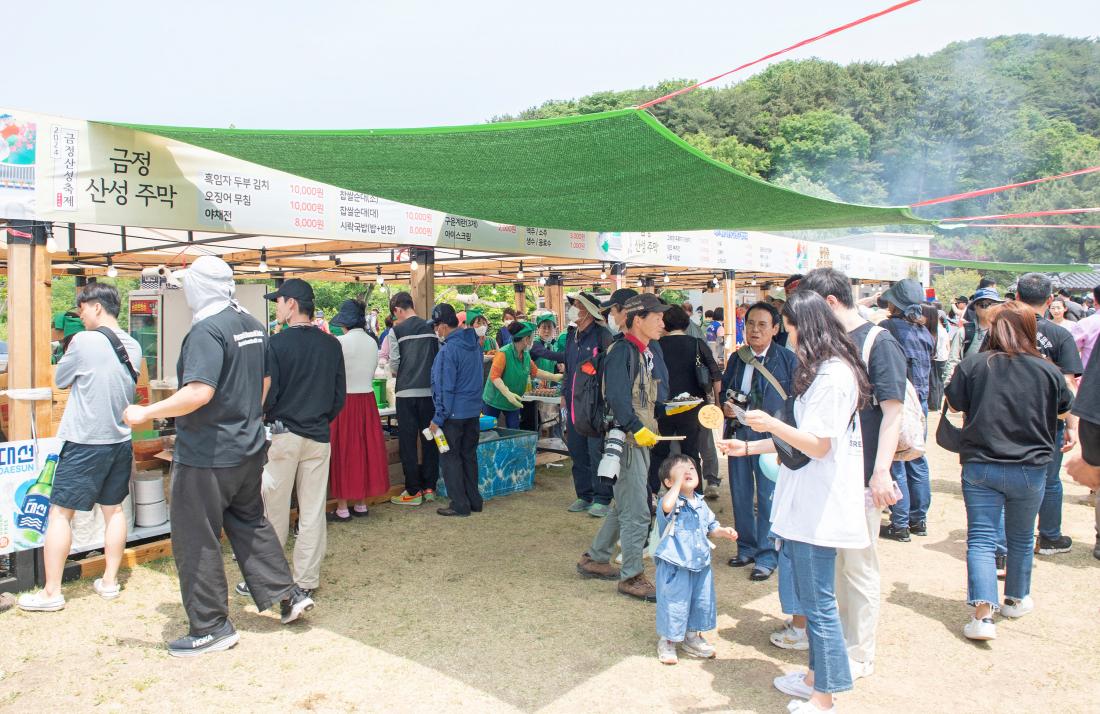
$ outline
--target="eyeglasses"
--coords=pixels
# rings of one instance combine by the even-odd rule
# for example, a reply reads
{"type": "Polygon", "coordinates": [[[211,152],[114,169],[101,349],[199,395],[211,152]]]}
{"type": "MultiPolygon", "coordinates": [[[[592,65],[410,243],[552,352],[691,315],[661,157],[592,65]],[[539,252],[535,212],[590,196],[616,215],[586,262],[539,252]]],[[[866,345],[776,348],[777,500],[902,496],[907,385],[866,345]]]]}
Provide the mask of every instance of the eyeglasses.
{"type": "Polygon", "coordinates": [[[982,309],[988,309],[994,304],[993,301],[987,300],[982,300],[974,303],[974,307],[982,309]]]}

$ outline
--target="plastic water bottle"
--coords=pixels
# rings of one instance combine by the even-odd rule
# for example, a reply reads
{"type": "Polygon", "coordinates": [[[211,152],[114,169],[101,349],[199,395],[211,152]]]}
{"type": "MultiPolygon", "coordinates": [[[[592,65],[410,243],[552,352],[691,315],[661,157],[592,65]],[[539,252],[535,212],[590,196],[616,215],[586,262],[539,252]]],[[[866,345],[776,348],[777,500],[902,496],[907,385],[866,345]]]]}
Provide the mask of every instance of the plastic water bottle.
{"type": "Polygon", "coordinates": [[[50,503],[50,498],[58,457],[55,453],[47,457],[45,465],[36,482],[29,488],[21,506],[20,513],[15,520],[15,524],[19,538],[28,546],[33,547],[40,545],[44,542],[50,503]]]}
{"type": "Polygon", "coordinates": [[[440,454],[447,453],[449,450],[449,445],[442,430],[434,433],[430,428],[425,428],[422,432],[426,440],[432,441],[434,440],[440,454]]]}

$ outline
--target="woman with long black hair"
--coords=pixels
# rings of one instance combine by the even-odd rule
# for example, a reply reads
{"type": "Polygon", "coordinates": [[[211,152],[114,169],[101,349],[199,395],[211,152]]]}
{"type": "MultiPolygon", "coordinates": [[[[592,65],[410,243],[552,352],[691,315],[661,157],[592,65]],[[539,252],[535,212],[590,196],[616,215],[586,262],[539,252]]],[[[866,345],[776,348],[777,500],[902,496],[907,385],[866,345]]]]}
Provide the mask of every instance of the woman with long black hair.
{"type": "Polygon", "coordinates": [[[774,438],[748,442],[734,439],[720,442],[720,448],[729,456],[776,452],[776,438],[808,457],[808,462],[794,469],[781,464],[773,499],[772,530],[790,562],[796,598],[807,619],[809,646],[809,671],[790,673],[773,681],[780,691],[809,701],[792,701],[789,711],[805,713],[833,710],[833,694],[851,689],[852,679],[834,589],[836,550],[842,548],[864,549],[870,545],[864,517],[863,456],[858,411],[868,401],[871,389],[861,356],[823,297],[812,291],[795,291],[783,308],[783,319],[798,362],[793,378],[793,425],[758,409],[746,412],[744,423],[755,431],[771,433],[774,438]]]}

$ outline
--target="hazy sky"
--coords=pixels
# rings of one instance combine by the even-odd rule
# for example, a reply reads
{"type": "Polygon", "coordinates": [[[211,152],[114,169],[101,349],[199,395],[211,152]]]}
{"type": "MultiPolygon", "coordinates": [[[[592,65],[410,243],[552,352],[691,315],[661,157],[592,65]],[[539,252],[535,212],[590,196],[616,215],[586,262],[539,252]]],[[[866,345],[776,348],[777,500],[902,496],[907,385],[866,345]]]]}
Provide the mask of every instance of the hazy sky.
{"type": "MultiPolygon", "coordinates": [[[[795,0],[700,2],[561,0],[550,4],[509,0],[467,0],[463,2],[372,1],[196,0],[186,3],[56,0],[49,2],[21,2],[5,15],[3,48],[9,67],[0,86],[0,106],[91,119],[184,125],[253,128],[372,128],[479,123],[497,114],[514,113],[548,99],[577,97],[594,91],[652,85],[665,78],[704,78],[887,6],[897,0],[795,0]]],[[[1100,31],[1100,4],[1093,0],[927,0],[794,52],[784,57],[887,61],[932,52],[953,41],[1012,33],[1043,33],[1079,36],[1100,31]]]]}

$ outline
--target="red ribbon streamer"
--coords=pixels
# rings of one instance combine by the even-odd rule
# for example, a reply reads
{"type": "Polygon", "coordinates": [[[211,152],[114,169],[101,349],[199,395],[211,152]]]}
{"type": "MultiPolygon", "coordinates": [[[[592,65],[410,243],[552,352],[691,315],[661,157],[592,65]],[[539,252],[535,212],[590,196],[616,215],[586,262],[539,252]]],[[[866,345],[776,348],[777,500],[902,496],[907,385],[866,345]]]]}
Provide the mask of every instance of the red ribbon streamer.
{"type": "Polygon", "coordinates": [[[957,201],[1039,183],[1091,173],[1100,171],[1100,166],[1094,166],[1052,176],[990,188],[950,195],[910,204],[910,208],[914,208],[942,203],[957,201]]]}
{"type": "Polygon", "coordinates": [[[680,95],[691,91],[701,86],[715,81],[764,61],[838,33],[916,3],[921,0],[906,0],[883,10],[829,30],[812,38],[808,38],[786,48],[776,51],[723,73],[655,99],[639,106],[638,109],[645,109],[680,95]]]}
{"type": "Polygon", "coordinates": [[[1072,209],[1061,209],[1008,214],[962,217],[954,217],[941,219],[942,223],[967,221],[996,220],[1036,217],[1059,215],[1080,214],[1087,213],[1100,212],[1100,208],[1074,208],[1072,209]]]}
{"type": "Polygon", "coordinates": [[[964,227],[1002,228],[1025,229],[1100,229],[1100,225],[1055,224],[1001,224],[995,223],[991,224],[981,223],[967,223],[964,227]]]}

